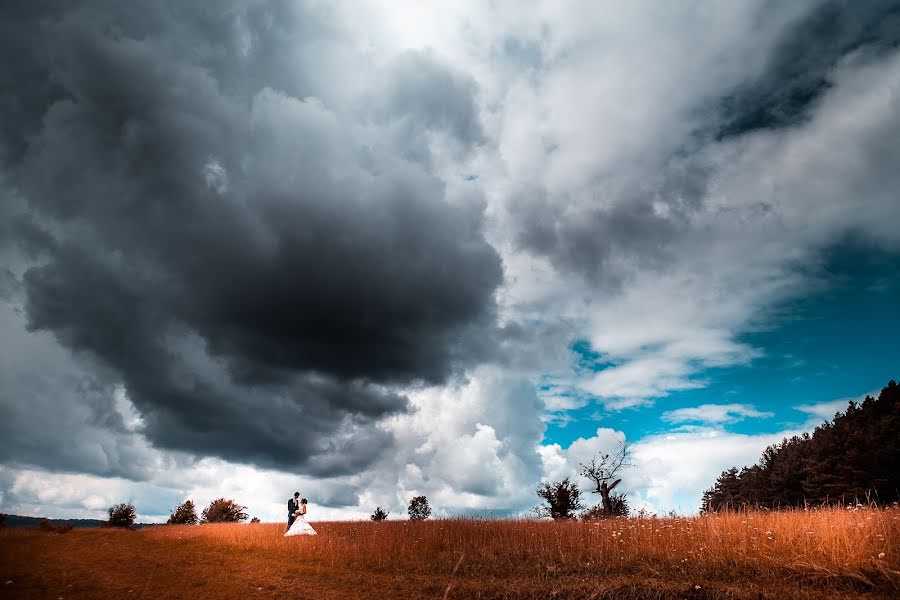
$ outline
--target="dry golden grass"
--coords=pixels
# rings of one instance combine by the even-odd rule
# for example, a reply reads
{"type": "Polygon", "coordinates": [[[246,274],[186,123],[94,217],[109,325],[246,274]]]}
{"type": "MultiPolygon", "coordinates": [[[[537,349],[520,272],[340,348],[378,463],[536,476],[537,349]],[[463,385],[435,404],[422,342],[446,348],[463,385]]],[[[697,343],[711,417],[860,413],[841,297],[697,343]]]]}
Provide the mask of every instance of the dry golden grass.
{"type": "Polygon", "coordinates": [[[3,587],[2,595],[18,598],[315,598],[610,598],[761,598],[784,599],[839,598],[896,598],[900,592],[900,559],[896,543],[900,520],[899,510],[832,510],[735,513],[693,518],[657,519],[624,519],[589,523],[488,520],[436,520],[424,522],[341,522],[313,523],[320,535],[313,538],[283,538],[284,524],[168,526],[139,531],[84,530],[61,535],[11,530],[0,535],[1,577],[14,582],[3,587]]]}

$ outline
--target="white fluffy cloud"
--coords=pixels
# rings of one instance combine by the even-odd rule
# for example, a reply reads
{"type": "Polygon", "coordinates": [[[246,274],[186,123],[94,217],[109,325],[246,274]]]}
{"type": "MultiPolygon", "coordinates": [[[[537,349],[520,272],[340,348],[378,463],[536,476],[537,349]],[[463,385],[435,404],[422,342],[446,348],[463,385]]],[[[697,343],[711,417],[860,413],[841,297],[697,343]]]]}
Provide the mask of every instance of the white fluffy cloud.
{"type": "Polygon", "coordinates": [[[733,423],[748,418],[767,418],[775,415],[771,412],[758,410],[752,406],[741,404],[706,404],[695,407],[687,407],[665,412],[661,418],[665,421],[673,423],[692,422],[699,422],[711,424],[720,424],[733,423]]]}

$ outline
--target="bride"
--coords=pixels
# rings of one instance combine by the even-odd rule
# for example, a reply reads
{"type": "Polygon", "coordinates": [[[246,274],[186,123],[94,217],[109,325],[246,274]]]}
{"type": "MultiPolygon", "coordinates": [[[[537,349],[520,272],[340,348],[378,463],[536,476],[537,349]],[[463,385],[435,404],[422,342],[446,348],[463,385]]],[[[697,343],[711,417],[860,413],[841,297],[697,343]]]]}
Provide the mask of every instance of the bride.
{"type": "Polygon", "coordinates": [[[299,508],[293,513],[296,518],[294,522],[284,535],[285,536],[310,535],[317,535],[317,533],[310,524],[305,521],[305,516],[307,512],[307,499],[303,498],[300,502],[299,508]]]}

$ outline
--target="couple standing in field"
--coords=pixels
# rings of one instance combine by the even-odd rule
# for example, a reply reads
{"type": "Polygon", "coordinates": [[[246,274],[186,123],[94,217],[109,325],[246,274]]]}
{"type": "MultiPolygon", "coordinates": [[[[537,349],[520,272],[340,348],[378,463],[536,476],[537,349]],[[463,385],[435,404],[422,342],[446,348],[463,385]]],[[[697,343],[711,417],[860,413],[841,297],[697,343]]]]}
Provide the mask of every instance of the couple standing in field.
{"type": "Polygon", "coordinates": [[[310,535],[311,536],[317,534],[313,527],[305,521],[305,516],[307,512],[307,506],[308,502],[306,498],[300,499],[300,492],[295,492],[293,496],[288,502],[288,528],[284,536],[310,535]]]}

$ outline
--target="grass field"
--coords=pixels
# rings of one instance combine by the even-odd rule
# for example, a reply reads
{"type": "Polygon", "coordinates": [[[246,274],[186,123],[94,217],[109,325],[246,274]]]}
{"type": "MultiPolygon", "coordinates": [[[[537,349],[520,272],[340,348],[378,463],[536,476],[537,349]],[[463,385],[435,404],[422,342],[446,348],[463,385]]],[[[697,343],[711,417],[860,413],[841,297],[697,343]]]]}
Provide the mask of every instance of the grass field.
{"type": "Polygon", "coordinates": [[[629,519],[595,522],[555,522],[484,520],[435,520],[424,522],[313,522],[320,535],[313,538],[282,538],[284,524],[166,526],[139,531],[77,530],[60,535],[20,529],[0,532],[0,596],[7,598],[188,598],[195,600],[234,598],[306,598],[320,600],[343,598],[729,598],[733,599],[896,598],[900,595],[900,558],[897,546],[900,510],[831,509],[814,511],[736,513],[695,518],[629,519]]]}

